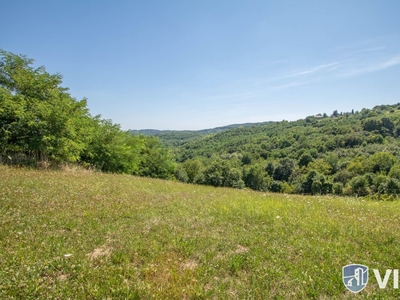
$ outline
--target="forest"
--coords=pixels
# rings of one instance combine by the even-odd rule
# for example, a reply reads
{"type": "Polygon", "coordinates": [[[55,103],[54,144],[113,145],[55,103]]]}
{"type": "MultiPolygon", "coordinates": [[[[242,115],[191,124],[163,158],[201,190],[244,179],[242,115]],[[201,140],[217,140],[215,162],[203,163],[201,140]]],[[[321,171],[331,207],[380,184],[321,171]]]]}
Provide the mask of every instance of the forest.
{"type": "Polygon", "coordinates": [[[257,125],[245,128],[240,127],[219,133],[206,136],[177,145],[172,148],[174,155],[179,163],[176,176],[181,181],[207,184],[216,186],[247,187],[255,190],[288,193],[307,194],[327,194],[367,196],[380,199],[396,199],[400,189],[400,150],[399,138],[400,132],[400,104],[393,105],[380,105],[370,109],[365,108],[360,111],[341,112],[335,111],[329,116],[325,113],[292,122],[286,121],[257,125]]]}
{"type": "Polygon", "coordinates": [[[33,67],[34,60],[24,56],[1,50],[0,57],[0,159],[3,164],[7,164],[40,167],[57,167],[63,164],[78,164],[86,168],[92,168],[104,172],[121,173],[167,179],[173,179],[176,166],[168,151],[157,138],[143,135],[136,136],[122,130],[119,125],[98,116],[92,116],[89,112],[86,99],[78,100],[72,97],[68,92],[68,88],[62,87],[62,76],[58,74],[49,74],[43,66],[37,68],[33,67]]]}
{"type": "Polygon", "coordinates": [[[117,123],[90,114],[86,99],[77,100],[70,95],[67,88],[62,86],[62,76],[58,74],[49,74],[44,67],[33,68],[34,60],[23,56],[0,50],[0,162],[6,164],[40,167],[55,167],[65,164],[74,164],[104,172],[119,173],[182,181],[188,183],[258,190],[282,193],[351,195],[364,196],[382,200],[392,200],[397,198],[400,191],[400,104],[375,106],[371,109],[365,108],[359,111],[325,113],[295,121],[269,122],[228,126],[214,130],[153,132],[148,131],[146,136],[139,131],[123,131],[117,123]]]}

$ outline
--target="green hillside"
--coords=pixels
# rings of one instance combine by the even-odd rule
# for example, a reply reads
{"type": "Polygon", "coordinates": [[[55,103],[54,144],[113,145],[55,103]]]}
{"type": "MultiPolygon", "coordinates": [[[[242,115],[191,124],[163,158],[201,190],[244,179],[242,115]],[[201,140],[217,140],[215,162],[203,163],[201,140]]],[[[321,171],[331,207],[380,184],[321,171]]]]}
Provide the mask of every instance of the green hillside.
{"type": "Polygon", "coordinates": [[[230,129],[234,129],[240,127],[250,127],[259,126],[259,125],[272,123],[274,122],[265,122],[261,123],[253,123],[235,124],[219,127],[209,129],[197,130],[160,130],[152,129],[132,130],[129,132],[135,135],[156,136],[162,141],[164,145],[169,146],[179,146],[188,142],[205,136],[211,134],[222,132],[230,129]]]}
{"type": "Polygon", "coordinates": [[[364,264],[370,267],[370,279],[367,287],[359,295],[364,298],[378,299],[396,299],[399,295],[397,289],[393,289],[393,276],[389,279],[387,289],[380,289],[371,269],[379,269],[382,276],[387,268],[399,268],[400,254],[399,216],[400,202],[379,202],[350,198],[316,197],[276,194],[184,184],[162,180],[75,170],[57,171],[41,171],[0,167],[0,299],[328,299],[353,299],[354,295],[347,291],[341,280],[342,266],[352,263],[364,264]]]}
{"type": "Polygon", "coordinates": [[[175,180],[184,182],[216,186],[242,188],[291,194],[325,194],[366,196],[380,200],[396,200],[400,191],[400,104],[377,106],[371,109],[341,113],[334,111],[330,117],[326,113],[308,117],[303,120],[234,125],[198,131],[149,131],[133,133],[121,130],[120,125],[90,114],[85,99],[77,100],[70,95],[67,88],[62,86],[62,76],[58,74],[49,74],[44,67],[34,68],[34,59],[0,50],[0,164],[31,166],[42,168],[56,168],[72,164],[109,173],[118,173],[175,180]],[[157,137],[145,135],[141,133],[157,135],[157,137]]]}
{"type": "Polygon", "coordinates": [[[181,164],[177,177],[183,181],[236,187],[245,186],[258,190],[292,193],[321,194],[372,195],[380,199],[383,194],[396,197],[400,190],[400,145],[399,141],[400,129],[400,104],[376,106],[372,109],[364,109],[359,112],[333,113],[330,117],[326,114],[308,117],[304,119],[292,122],[284,121],[250,127],[241,127],[202,137],[179,146],[171,148],[176,158],[181,164]],[[221,174],[238,173],[230,182],[217,181],[209,178],[218,177],[218,172],[221,174]],[[196,174],[191,174],[194,165],[198,165],[196,174]]]}

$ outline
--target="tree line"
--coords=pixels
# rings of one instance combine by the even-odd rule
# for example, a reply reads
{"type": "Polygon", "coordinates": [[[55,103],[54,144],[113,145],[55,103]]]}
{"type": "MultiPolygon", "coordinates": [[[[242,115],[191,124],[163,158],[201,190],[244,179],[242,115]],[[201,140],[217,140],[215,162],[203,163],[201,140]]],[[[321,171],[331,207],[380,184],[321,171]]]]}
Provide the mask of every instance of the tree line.
{"type": "Polygon", "coordinates": [[[120,126],[98,116],[92,116],[89,112],[86,99],[77,100],[70,95],[67,88],[61,86],[63,77],[59,74],[49,74],[43,66],[37,68],[33,67],[34,60],[22,55],[17,55],[0,49],[0,158],[2,163],[35,166],[44,162],[54,166],[66,163],[74,163],[106,172],[123,173],[169,179],[174,178],[176,164],[167,150],[156,137],[135,136],[126,131],[121,130],[120,126]]]}
{"type": "Polygon", "coordinates": [[[393,105],[380,105],[373,108],[341,113],[334,111],[329,117],[326,113],[291,122],[285,121],[258,125],[247,128],[238,128],[211,135],[187,142],[171,149],[179,163],[176,176],[182,181],[218,186],[247,187],[255,190],[288,193],[309,194],[328,194],[368,196],[381,199],[397,198],[400,191],[400,104],[393,105]]]}
{"type": "Polygon", "coordinates": [[[72,163],[106,172],[120,173],[176,180],[189,183],[238,188],[250,188],[255,190],[288,193],[353,195],[368,196],[379,199],[397,199],[400,189],[400,104],[377,106],[373,108],[341,113],[334,111],[329,117],[326,113],[291,122],[287,121],[249,124],[220,131],[202,132],[171,132],[157,137],[132,134],[122,130],[119,125],[89,113],[86,99],[78,100],[72,97],[62,83],[62,76],[58,74],[49,74],[44,67],[32,67],[35,60],[0,49],[0,161],[5,164],[12,164],[36,166],[43,163],[56,166],[67,163],[72,163]]]}

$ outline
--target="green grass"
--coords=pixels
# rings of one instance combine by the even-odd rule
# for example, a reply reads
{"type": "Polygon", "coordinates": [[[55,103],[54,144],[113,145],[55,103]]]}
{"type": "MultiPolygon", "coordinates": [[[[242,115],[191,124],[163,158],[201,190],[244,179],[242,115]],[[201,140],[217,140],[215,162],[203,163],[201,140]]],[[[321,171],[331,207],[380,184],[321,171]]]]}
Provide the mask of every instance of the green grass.
{"type": "Polygon", "coordinates": [[[383,274],[387,268],[400,268],[400,202],[376,202],[350,198],[315,197],[262,193],[245,190],[206,187],[145,178],[80,171],[41,171],[0,167],[0,299],[271,299],[350,299],[354,298],[395,299],[400,297],[400,291],[393,289],[392,277],[386,289],[380,290],[372,273],[372,268],[378,268],[383,274]],[[370,267],[370,284],[357,296],[345,290],[341,277],[342,266],[351,263],[360,263],[370,267]]]}

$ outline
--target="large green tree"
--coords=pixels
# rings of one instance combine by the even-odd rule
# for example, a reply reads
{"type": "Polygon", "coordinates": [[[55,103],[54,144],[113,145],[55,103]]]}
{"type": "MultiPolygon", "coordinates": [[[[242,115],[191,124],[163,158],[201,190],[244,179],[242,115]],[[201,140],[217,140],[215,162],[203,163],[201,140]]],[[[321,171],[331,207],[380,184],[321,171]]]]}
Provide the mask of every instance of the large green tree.
{"type": "Polygon", "coordinates": [[[231,166],[229,161],[220,159],[214,159],[214,160],[211,164],[207,166],[203,173],[204,175],[204,184],[215,186],[227,187],[242,188],[244,187],[244,183],[241,177],[241,173],[238,169],[231,166]]]}
{"type": "Polygon", "coordinates": [[[131,135],[130,133],[121,131],[120,126],[111,122],[111,120],[103,120],[98,116],[92,119],[91,125],[86,134],[88,135],[88,143],[82,154],[81,160],[84,162],[93,166],[97,169],[107,172],[120,173],[137,174],[139,171],[139,167],[142,159],[140,153],[144,149],[145,145],[144,139],[140,137],[131,135]]]}
{"type": "Polygon", "coordinates": [[[144,176],[166,179],[173,179],[176,168],[176,164],[173,160],[169,150],[164,147],[163,146],[158,138],[152,137],[148,137],[144,139],[145,143],[141,151],[141,160],[138,174],[144,176]]]}
{"type": "Polygon", "coordinates": [[[1,143],[0,150],[3,155],[7,153],[11,155],[17,153],[40,160],[50,159],[56,161],[77,161],[86,143],[86,135],[84,134],[90,118],[85,99],[78,101],[70,96],[68,89],[61,86],[62,78],[60,74],[51,75],[42,67],[35,68],[32,66],[34,61],[23,56],[0,50],[0,137],[1,143]]]}
{"type": "Polygon", "coordinates": [[[175,165],[167,149],[163,147],[159,140],[152,137],[136,136],[121,130],[119,124],[113,124],[111,120],[102,120],[100,116],[92,117],[89,113],[85,99],[78,101],[69,94],[67,88],[61,86],[63,77],[59,74],[49,74],[44,67],[33,68],[34,60],[22,55],[16,55],[10,52],[0,50],[0,158],[10,158],[23,163],[43,161],[43,160],[57,163],[76,162],[92,166],[99,170],[107,172],[123,173],[162,178],[172,178],[175,171],[175,165]]]}

